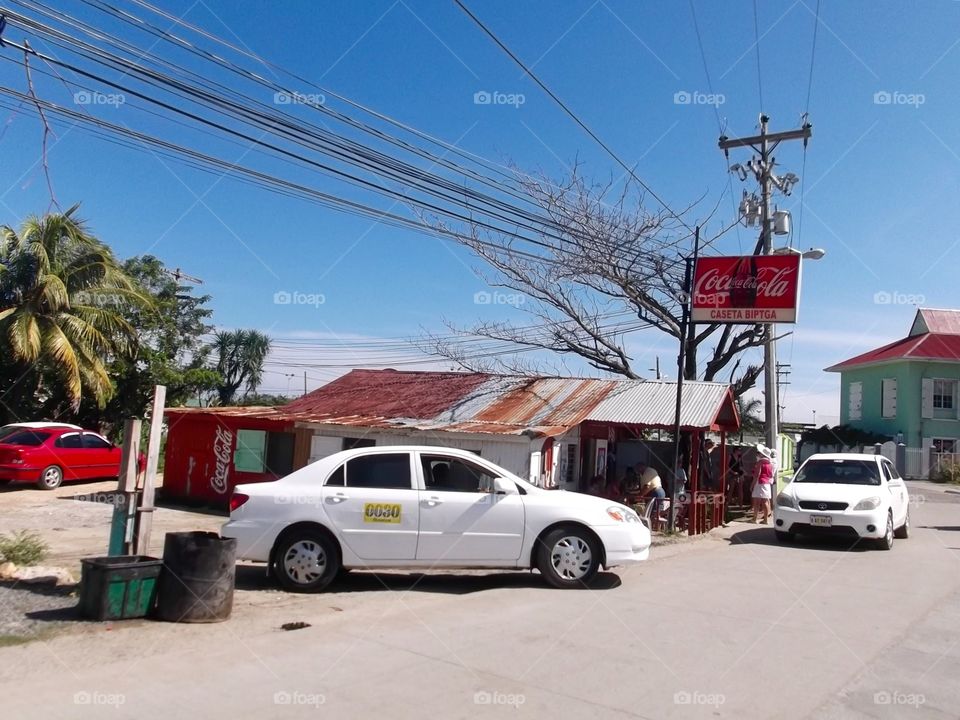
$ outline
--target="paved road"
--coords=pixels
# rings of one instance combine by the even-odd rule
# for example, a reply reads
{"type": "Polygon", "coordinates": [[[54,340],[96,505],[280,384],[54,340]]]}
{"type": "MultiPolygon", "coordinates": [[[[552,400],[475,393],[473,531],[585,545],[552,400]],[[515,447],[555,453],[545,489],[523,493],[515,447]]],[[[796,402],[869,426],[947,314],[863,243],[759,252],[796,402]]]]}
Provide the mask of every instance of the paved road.
{"type": "Polygon", "coordinates": [[[728,528],[724,534],[665,550],[645,566],[603,576],[595,590],[564,592],[546,589],[529,573],[417,578],[400,574],[387,576],[386,587],[375,577],[361,572],[334,593],[303,598],[258,588],[260,574],[242,573],[241,585],[264,599],[262,607],[248,605],[228,623],[201,627],[144,623],[104,632],[102,628],[0,650],[3,716],[13,718],[368,718],[581,717],[702,718],[958,718],[960,706],[960,495],[914,484],[914,536],[886,553],[825,543],[778,547],[769,528],[745,525],[728,528]],[[285,633],[278,625],[299,619],[312,626],[285,633]]]}

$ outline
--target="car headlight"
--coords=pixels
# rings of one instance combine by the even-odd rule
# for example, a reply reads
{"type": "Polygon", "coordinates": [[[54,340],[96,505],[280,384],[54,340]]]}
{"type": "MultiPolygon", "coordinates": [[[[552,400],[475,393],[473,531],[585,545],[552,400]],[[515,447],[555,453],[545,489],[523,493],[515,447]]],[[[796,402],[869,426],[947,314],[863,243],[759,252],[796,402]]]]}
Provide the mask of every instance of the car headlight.
{"type": "Polygon", "coordinates": [[[785,507],[794,509],[798,509],[797,500],[792,494],[785,493],[781,493],[777,496],[776,503],[777,507],[785,507]]]}
{"type": "Polygon", "coordinates": [[[609,517],[618,522],[636,523],[640,523],[641,521],[638,515],[630,509],[625,507],[612,506],[607,509],[607,513],[609,517]]]}
{"type": "Polygon", "coordinates": [[[854,511],[873,510],[880,506],[881,500],[880,496],[873,496],[861,500],[853,509],[854,511]]]}

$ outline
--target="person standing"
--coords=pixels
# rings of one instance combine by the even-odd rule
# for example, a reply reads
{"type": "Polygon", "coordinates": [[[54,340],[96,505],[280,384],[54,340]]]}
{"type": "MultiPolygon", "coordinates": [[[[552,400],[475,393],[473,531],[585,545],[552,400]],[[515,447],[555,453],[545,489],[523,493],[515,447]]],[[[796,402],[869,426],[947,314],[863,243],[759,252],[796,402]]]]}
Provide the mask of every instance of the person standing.
{"type": "Polygon", "coordinates": [[[708,438],[701,444],[699,465],[700,481],[700,490],[717,491],[717,476],[713,463],[713,453],[716,446],[713,440],[708,438]]]}
{"type": "Polygon", "coordinates": [[[753,522],[758,523],[758,515],[762,513],[762,524],[767,524],[771,509],[772,487],[774,479],[774,467],[772,461],[772,451],[760,442],[756,447],[757,459],[754,465],[753,480],[751,493],[753,510],[753,522]]]}
{"type": "Polygon", "coordinates": [[[735,498],[738,505],[742,505],[744,502],[743,482],[744,472],[742,453],[741,449],[737,448],[733,450],[729,462],[728,469],[731,480],[731,498],[735,498]]]}

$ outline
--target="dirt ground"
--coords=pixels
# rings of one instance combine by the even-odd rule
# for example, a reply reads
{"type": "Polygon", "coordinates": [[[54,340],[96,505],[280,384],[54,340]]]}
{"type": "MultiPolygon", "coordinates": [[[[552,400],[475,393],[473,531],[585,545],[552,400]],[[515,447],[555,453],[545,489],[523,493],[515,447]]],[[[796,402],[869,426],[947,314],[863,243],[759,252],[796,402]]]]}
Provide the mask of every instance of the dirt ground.
{"type": "MultiPolygon", "coordinates": [[[[81,620],[76,612],[77,588],[53,588],[0,582],[0,646],[48,639],[55,635],[67,635],[82,648],[92,634],[120,631],[143,640],[134,644],[142,648],[161,638],[180,637],[188,647],[194,642],[203,642],[220,633],[249,636],[280,631],[281,625],[292,622],[322,622],[345,609],[362,610],[368,605],[373,608],[383,601],[383,593],[395,591],[448,595],[517,586],[540,588],[543,581],[531,572],[463,571],[434,571],[427,575],[405,572],[352,572],[322,595],[298,595],[284,592],[267,576],[263,565],[243,564],[238,566],[232,620],[219,626],[178,626],[143,620],[98,623],[81,620]]],[[[82,558],[106,555],[115,481],[68,484],[54,491],[44,491],[27,486],[0,487],[0,532],[28,530],[38,533],[50,546],[50,554],[43,564],[67,568],[79,582],[82,558]]],[[[158,507],[155,513],[149,555],[161,558],[165,533],[192,530],[219,531],[226,516],[206,511],[176,507],[158,507]]],[[[664,559],[697,544],[689,539],[659,537],[657,559],[664,559]]],[[[597,582],[617,583],[618,579],[614,573],[604,573],[597,582]]]]}
{"type": "MultiPolygon", "coordinates": [[[[116,480],[109,481],[68,483],[53,491],[43,491],[28,485],[8,485],[0,489],[0,531],[6,533],[19,530],[30,530],[40,534],[50,547],[50,556],[44,564],[67,567],[79,580],[81,558],[107,555],[110,523],[113,509],[112,498],[117,486],[116,480]]],[[[155,514],[149,554],[161,557],[165,532],[191,530],[218,531],[225,520],[224,516],[185,509],[160,508],[155,514]]]]}

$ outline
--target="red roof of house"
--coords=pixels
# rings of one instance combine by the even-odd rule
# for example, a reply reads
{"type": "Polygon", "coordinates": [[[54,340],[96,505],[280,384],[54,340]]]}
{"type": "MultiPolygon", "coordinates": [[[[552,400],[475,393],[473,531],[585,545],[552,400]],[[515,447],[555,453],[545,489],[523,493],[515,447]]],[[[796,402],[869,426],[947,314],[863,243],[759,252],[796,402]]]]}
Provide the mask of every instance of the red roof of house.
{"type": "Polygon", "coordinates": [[[877,349],[859,355],[827,368],[827,372],[836,372],[855,367],[901,360],[930,360],[950,362],[960,362],[960,334],[925,333],[904,338],[877,349]]]}

